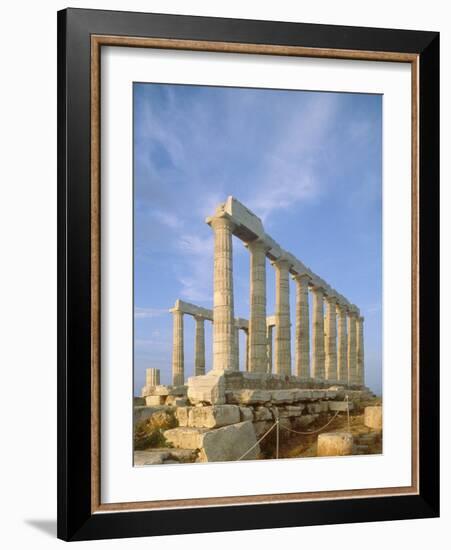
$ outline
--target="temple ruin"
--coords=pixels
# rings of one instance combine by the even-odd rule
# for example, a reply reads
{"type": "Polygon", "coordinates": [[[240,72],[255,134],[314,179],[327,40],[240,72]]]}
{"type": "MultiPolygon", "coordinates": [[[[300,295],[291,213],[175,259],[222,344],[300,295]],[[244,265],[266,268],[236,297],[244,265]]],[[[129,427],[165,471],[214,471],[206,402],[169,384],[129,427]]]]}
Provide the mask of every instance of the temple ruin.
{"type": "MultiPolygon", "coordinates": [[[[266,233],[261,220],[234,197],[229,197],[206,221],[214,233],[213,306],[211,310],[177,299],[171,311],[173,318],[172,381],[170,386],[160,385],[158,369],[148,369],[142,395],[146,405],[135,409],[135,422],[152,414],[152,407],[174,407],[178,426],[165,432],[166,440],[174,447],[201,451],[197,461],[236,460],[245,446],[260,449],[254,443],[271,421],[288,422],[285,429],[293,431],[296,426],[304,427],[318,414],[351,409],[371,394],[365,386],[364,359],[364,321],[359,309],[291,253],[285,250],[266,233]],[[250,306],[248,319],[235,317],[233,279],[233,235],[243,242],[250,255],[250,306]],[[195,375],[186,379],[184,361],[184,319],[186,315],[195,317],[195,375]],[[275,271],[275,312],[269,316],[267,311],[266,258],[275,271]],[[296,295],[294,361],[292,355],[289,276],[295,281],[296,295]],[[205,321],[212,323],[212,365],[206,365],[205,340],[205,321]],[[243,350],[239,349],[239,330],[246,334],[246,344],[243,350]],[[211,450],[225,447],[224,441],[229,441],[231,452],[211,450]],[[244,354],[245,370],[240,371],[240,354],[244,354]],[[311,293],[312,311],[308,294],[311,293]]],[[[253,452],[245,458],[257,458],[253,452]]]]}

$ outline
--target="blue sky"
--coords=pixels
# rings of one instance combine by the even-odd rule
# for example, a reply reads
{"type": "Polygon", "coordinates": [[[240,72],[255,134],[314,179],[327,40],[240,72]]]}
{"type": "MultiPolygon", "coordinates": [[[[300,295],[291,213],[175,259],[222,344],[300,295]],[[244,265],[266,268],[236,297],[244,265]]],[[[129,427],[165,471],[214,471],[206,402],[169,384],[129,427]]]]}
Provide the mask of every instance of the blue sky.
{"type": "MultiPolygon", "coordinates": [[[[178,298],[206,307],[212,307],[213,248],[212,232],[204,218],[213,213],[216,206],[232,194],[262,219],[267,233],[357,306],[365,317],[365,356],[367,384],[377,392],[381,391],[382,367],[382,262],[382,96],[378,95],[134,83],[134,299],[135,343],[134,382],[135,394],[139,394],[148,367],[161,368],[162,383],[170,383],[172,336],[172,318],[168,310],[178,298]]],[[[249,261],[247,249],[234,237],[234,283],[236,316],[249,318],[249,261]]],[[[189,377],[194,371],[194,320],[185,315],[185,373],[189,377]]],[[[273,314],[275,293],[273,268],[267,262],[267,287],[268,315],[273,314]]],[[[211,325],[206,322],[207,370],[211,367],[211,325]]],[[[291,280],[292,323],[294,332],[295,287],[291,280]]]]}

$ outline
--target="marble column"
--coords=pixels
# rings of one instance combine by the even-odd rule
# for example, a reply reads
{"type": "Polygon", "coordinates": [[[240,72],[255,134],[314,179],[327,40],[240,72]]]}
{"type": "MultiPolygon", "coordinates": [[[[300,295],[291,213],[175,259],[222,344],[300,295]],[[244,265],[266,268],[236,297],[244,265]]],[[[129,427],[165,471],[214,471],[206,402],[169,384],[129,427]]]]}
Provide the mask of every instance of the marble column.
{"type": "Polygon", "coordinates": [[[273,332],[273,325],[268,325],[267,328],[267,373],[270,374],[272,373],[272,367],[273,369],[272,360],[273,352],[272,348],[273,332]]]}
{"type": "Polygon", "coordinates": [[[360,316],[357,320],[356,327],[357,353],[357,384],[364,386],[365,382],[364,363],[364,317],[360,316]]]}
{"type": "Polygon", "coordinates": [[[172,385],[184,385],[184,339],[183,312],[177,309],[172,309],[173,317],[173,340],[172,363],[172,385]]]}
{"type": "Polygon", "coordinates": [[[243,330],[245,334],[245,372],[249,372],[250,363],[249,362],[249,330],[247,329],[243,329],[243,330]]]}
{"type": "Polygon", "coordinates": [[[347,310],[343,304],[337,304],[337,339],[338,343],[337,366],[337,378],[339,384],[348,384],[347,346],[347,310]]]}
{"type": "Polygon", "coordinates": [[[295,340],[295,375],[303,379],[309,379],[310,375],[310,340],[309,309],[308,283],[310,279],[309,275],[301,274],[293,277],[296,283],[296,317],[295,340]]]}
{"type": "Polygon", "coordinates": [[[357,357],[356,350],[357,352],[356,331],[356,323],[357,315],[355,311],[351,309],[348,313],[348,324],[347,322],[348,338],[347,352],[348,358],[348,381],[349,385],[353,385],[357,384],[357,357]]]}
{"type": "Polygon", "coordinates": [[[326,335],[325,366],[325,375],[327,380],[334,383],[337,383],[337,337],[336,314],[336,305],[337,301],[335,297],[329,295],[326,299],[326,324],[325,331],[326,335]]]}
{"type": "Polygon", "coordinates": [[[259,240],[248,243],[248,248],[250,255],[250,306],[249,329],[249,368],[251,372],[266,372],[267,368],[266,345],[266,256],[267,246],[259,240]]]}
{"type": "Polygon", "coordinates": [[[160,369],[154,368],[147,368],[146,371],[146,386],[155,386],[160,385],[160,369]]]}
{"type": "Polygon", "coordinates": [[[234,355],[233,370],[235,371],[240,371],[239,364],[239,326],[235,325],[234,330],[234,355]]]}
{"type": "Polygon", "coordinates": [[[324,337],[324,310],[323,306],[324,290],[320,287],[315,287],[312,289],[313,301],[313,314],[312,339],[313,343],[312,366],[312,377],[319,380],[324,380],[325,376],[325,360],[324,337]]]}
{"type": "Polygon", "coordinates": [[[196,325],[195,332],[195,376],[205,375],[205,335],[204,318],[199,316],[195,316],[195,321],[196,325]]]}
{"type": "Polygon", "coordinates": [[[226,217],[214,217],[209,221],[214,232],[214,287],[213,310],[213,370],[218,372],[233,370],[235,359],[235,322],[234,315],[232,237],[233,223],[226,217]]]}
{"type": "Polygon", "coordinates": [[[282,259],[273,263],[276,271],[276,293],[275,316],[275,339],[274,343],[275,359],[275,373],[281,375],[291,375],[291,331],[290,314],[289,291],[289,265],[288,261],[282,259]]]}

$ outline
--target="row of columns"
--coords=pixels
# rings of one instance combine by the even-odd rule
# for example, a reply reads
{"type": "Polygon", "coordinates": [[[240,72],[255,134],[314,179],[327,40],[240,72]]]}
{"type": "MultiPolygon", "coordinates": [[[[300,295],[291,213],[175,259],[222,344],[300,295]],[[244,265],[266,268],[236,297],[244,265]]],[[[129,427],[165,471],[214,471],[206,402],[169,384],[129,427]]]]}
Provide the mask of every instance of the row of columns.
{"type": "MultiPolygon", "coordinates": [[[[296,309],[295,375],[305,379],[310,378],[353,384],[364,384],[363,317],[359,317],[354,309],[337,303],[335,296],[327,296],[324,288],[311,286],[309,275],[294,275],[297,290],[296,309]],[[312,363],[310,367],[309,303],[308,297],[309,287],[313,295],[312,341],[312,363]],[[326,318],[324,314],[324,302],[326,306],[326,318]]],[[[213,371],[235,370],[237,363],[236,355],[237,341],[234,331],[233,270],[232,238],[234,226],[227,213],[209,220],[214,233],[214,287],[213,310],[213,371]]],[[[266,255],[268,250],[264,242],[256,240],[247,245],[250,255],[250,294],[249,351],[247,355],[251,372],[268,372],[268,338],[266,322],[266,255]]],[[[274,355],[274,371],[281,375],[291,375],[291,333],[289,291],[290,263],[283,258],[274,262],[276,285],[274,355]]]]}
{"type": "MultiPolygon", "coordinates": [[[[185,381],[184,356],[184,313],[179,307],[175,307],[170,310],[173,315],[173,341],[172,364],[172,385],[183,385],[185,381]]],[[[201,315],[192,315],[195,320],[195,337],[194,360],[194,376],[204,375],[206,370],[205,337],[205,322],[206,318],[201,315]]],[[[243,330],[246,335],[246,370],[249,370],[249,345],[248,330],[234,319],[233,330],[233,353],[232,370],[239,371],[239,329],[243,330]]],[[[154,384],[149,383],[149,385],[159,385],[159,382],[154,384]]]]}

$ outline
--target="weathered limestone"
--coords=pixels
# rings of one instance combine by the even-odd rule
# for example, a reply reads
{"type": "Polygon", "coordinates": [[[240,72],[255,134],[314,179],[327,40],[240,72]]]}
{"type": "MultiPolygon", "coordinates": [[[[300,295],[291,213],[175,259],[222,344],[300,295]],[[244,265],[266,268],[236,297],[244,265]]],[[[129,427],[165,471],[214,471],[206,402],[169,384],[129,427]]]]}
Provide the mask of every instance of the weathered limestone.
{"type": "Polygon", "coordinates": [[[178,309],[174,308],[172,309],[173,317],[173,340],[172,363],[172,381],[173,385],[184,385],[184,346],[183,317],[183,313],[178,309]]]}
{"type": "Polygon", "coordinates": [[[189,408],[188,426],[192,427],[217,428],[232,424],[240,423],[240,408],[236,405],[214,405],[216,406],[193,407],[189,408]]]}
{"type": "Polygon", "coordinates": [[[352,401],[330,401],[328,404],[329,410],[333,412],[345,412],[349,409],[350,411],[354,409],[354,405],[352,401]]]}
{"type": "Polygon", "coordinates": [[[347,326],[348,334],[348,343],[347,347],[348,363],[348,385],[354,385],[358,384],[357,375],[357,358],[356,353],[357,349],[356,342],[356,319],[357,315],[352,308],[348,313],[348,322],[347,326]]]}
{"type": "Polygon", "coordinates": [[[205,375],[205,328],[204,323],[205,319],[200,316],[195,316],[196,327],[195,330],[195,376],[205,375]]]}
{"type": "Polygon", "coordinates": [[[291,331],[290,314],[289,291],[289,262],[283,258],[273,263],[276,271],[276,293],[275,316],[276,323],[275,328],[275,340],[274,344],[275,350],[275,372],[280,375],[291,375],[291,331]]]}
{"type": "Polygon", "coordinates": [[[160,385],[160,369],[154,368],[147,368],[146,371],[146,386],[150,386],[151,387],[155,386],[160,385]]]}
{"type": "Polygon", "coordinates": [[[378,431],[382,430],[382,406],[366,406],[364,412],[364,422],[365,426],[378,431]]]}
{"type": "Polygon", "coordinates": [[[324,315],[323,306],[324,290],[320,287],[313,287],[312,291],[313,297],[313,325],[312,329],[313,335],[312,375],[314,379],[324,380],[325,376],[325,360],[324,337],[324,315]]]}
{"type": "Polygon", "coordinates": [[[337,382],[337,339],[336,316],[336,299],[333,295],[326,298],[326,326],[325,330],[326,336],[325,375],[326,379],[332,383],[337,382]]]}
{"type": "Polygon", "coordinates": [[[273,326],[275,325],[267,325],[267,373],[270,374],[272,373],[273,365],[272,366],[273,349],[272,345],[273,337],[273,326]]]}
{"type": "Polygon", "coordinates": [[[250,305],[249,328],[249,368],[250,372],[267,372],[266,339],[266,256],[267,246],[258,239],[247,244],[250,255],[250,305]]]}
{"type": "Polygon", "coordinates": [[[228,391],[226,395],[227,403],[247,405],[256,404],[263,404],[271,401],[271,391],[267,390],[249,389],[241,389],[243,390],[228,391]]]}
{"type": "Polygon", "coordinates": [[[200,449],[202,446],[204,433],[208,430],[204,428],[180,427],[166,430],[164,432],[164,436],[167,442],[177,448],[188,449],[200,449]]]}
{"type": "Polygon", "coordinates": [[[347,351],[347,314],[345,306],[338,302],[337,307],[338,320],[337,318],[337,340],[338,344],[337,365],[337,379],[339,384],[348,384],[348,374],[347,351]]]}
{"type": "Polygon", "coordinates": [[[330,433],[323,433],[318,436],[317,445],[317,456],[343,456],[352,454],[353,440],[351,433],[345,432],[332,432],[330,433]]]}
{"type": "Polygon", "coordinates": [[[295,375],[306,380],[310,378],[310,341],[309,310],[308,285],[310,278],[307,274],[301,274],[293,277],[296,283],[296,322],[295,361],[295,375]]]}
{"type": "Polygon", "coordinates": [[[214,232],[214,286],[213,309],[213,370],[218,372],[233,370],[235,358],[234,349],[234,330],[235,326],[234,313],[233,282],[233,269],[232,236],[233,224],[227,215],[222,214],[207,220],[214,232]]]}
{"type": "Polygon", "coordinates": [[[223,374],[211,370],[207,375],[191,377],[188,380],[188,388],[187,395],[190,401],[195,404],[199,403],[218,404],[225,404],[225,382],[223,374]]]}
{"type": "Polygon", "coordinates": [[[249,421],[238,423],[209,431],[203,434],[199,457],[199,461],[203,462],[234,461],[238,460],[246,453],[242,460],[254,460],[258,458],[260,450],[252,423],[249,421]],[[254,445],[256,446],[249,451],[254,445]]]}
{"type": "Polygon", "coordinates": [[[363,326],[364,320],[364,316],[357,317],[356,329],[357,351],[357,383],[363,387],[365,383],[364,374],[364,330],[363,326]]]}
{"type": "Polygon", "coordinates": [[[231,370],[238,371],[239,371],[239,327],[235,323],[233,335],[234,333],[234,352],[233,369],[231,370]]]}

